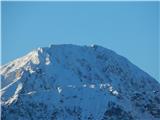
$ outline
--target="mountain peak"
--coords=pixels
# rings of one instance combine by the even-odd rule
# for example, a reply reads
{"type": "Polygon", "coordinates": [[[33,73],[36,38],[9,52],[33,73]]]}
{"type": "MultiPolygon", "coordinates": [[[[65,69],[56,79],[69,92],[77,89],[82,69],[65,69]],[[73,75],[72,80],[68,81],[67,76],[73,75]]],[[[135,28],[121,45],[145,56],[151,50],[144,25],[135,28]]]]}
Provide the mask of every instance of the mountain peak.
{"type": "Polygon", "coordinates": [[[98,45],[85,46],[81,46],[69,44],[65,44],[61,45],[50,45],[50,47],[42,47],[32,51],[25,56],[17,59],[1,67],[2,89],[1,88],[2,107],[2,118],[7,120],[14,119],[31,119],[36,120],[40,118],[47,120],[65,120],[63,119],[72,120],[125,120],[137,120],[148,119],[157,120],[160,118],[159,114],[160,108],[160,86],[158,82],[133,64],[125,58],[108,49],[105,48],[98,45]]]}

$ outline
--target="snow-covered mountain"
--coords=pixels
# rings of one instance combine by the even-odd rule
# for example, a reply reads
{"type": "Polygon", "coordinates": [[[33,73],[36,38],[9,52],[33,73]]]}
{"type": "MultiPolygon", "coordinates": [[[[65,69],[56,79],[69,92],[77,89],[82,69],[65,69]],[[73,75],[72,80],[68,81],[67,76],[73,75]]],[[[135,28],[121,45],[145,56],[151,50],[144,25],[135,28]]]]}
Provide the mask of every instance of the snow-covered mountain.
{"type": "Polygon", "coordinates": [[[97,45],[87,46],[65,45],[52,45],[49,47],[39,48],[31,52],[25,56],[15,60],[1,67],[1,90],[2,120],[160,120],[160,84],[153,78],[134,65],[125,58],[110,50],[97,45]]]}

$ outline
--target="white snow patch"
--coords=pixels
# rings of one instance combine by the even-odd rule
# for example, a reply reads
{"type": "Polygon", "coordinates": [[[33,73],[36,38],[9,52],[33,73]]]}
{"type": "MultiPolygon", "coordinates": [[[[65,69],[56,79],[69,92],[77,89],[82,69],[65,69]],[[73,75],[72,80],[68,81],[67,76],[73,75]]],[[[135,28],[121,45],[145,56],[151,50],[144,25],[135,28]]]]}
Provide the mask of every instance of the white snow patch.
{"type": "Polygon", "coordinates": [[[83,87],[87,87],[87,85],[85,84],[83,84],[83,87]]]}
{"type": "Polygon", "coordinates": [[[72,88],[76,88],[76,86],[74,85],[67,85],[67,87],[72,88]]]}
{"type": "Polygon", "coordinates": [[[57,87],[58,93],[61,93],[62,92],[62,88],[61,87],[57,87]]]}
{"type": "Polygon", "coordinates": [[[36,93],[36,91],[32,91],[27,93],[28,95],[32,95],[32,94],[36,93]]]}
{"type": "Polygon", "coordinates": [[[15,92],[13,96],[11,96],[11,98],[5,103],[10,104],[15,101],[16,101],[18,97],[18,93],[19,93],[23,86],[22,83],[19,83],[15,92]]]}
{"type": "Polygon", "coordinates": [[[113,87],[111,86],[108,87],[108,88],[111,93],[113,91],[113,87]]]}
{"type": "Polygon", "coordinates": [[[39,64],[40,63],[39,56],[37,51],[33,51],[33,53],[29,55],[28,56],[26,59],[30,59],[31,58],[32,63],[35,64],[39,64]]]}
{"type": "Polygon", "coordinates": [[[115,90],[111,93],[114,95],[118,95],[118,91],[115,90]]]}
{"type": "Polygon", "coordinates": [[[95,88],[95,84],[91,84],[90,83],[89,88],[95,88]]]}
{"type": "Polygon", "coordinates": [[[43,53],[43,48],[39,47],[38,50],[39,51],[42,53],[43,53]]]}
{"type": "Polygon", "coordinates": [[[51,63],[49,56],[49,54],[46,55],[45,64],[48,65],[51,63]]]}
{"type": "Polygon", "coordinates": [[[105,89],[106,88],[106,84],[101,84],[99,85],[100,89],[105,89]]]}

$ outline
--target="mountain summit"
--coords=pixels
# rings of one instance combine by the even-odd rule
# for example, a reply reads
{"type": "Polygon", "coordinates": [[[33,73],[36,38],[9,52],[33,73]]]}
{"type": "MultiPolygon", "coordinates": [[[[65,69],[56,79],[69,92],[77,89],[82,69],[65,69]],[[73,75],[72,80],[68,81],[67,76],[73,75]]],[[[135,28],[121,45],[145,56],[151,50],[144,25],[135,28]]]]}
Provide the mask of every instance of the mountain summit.
{"type": "Polygon", "coordinates": [[[29,53],[25,56],[17,59],[1,67],[1,92],[2,120],[160,120],[160,84],[153,78],[133,64],[130,61],[110,50],[97,45],[87,46],[79,46],[67,44],[65,45],[52,45],[49,47],[39,48],[29,53]]]}

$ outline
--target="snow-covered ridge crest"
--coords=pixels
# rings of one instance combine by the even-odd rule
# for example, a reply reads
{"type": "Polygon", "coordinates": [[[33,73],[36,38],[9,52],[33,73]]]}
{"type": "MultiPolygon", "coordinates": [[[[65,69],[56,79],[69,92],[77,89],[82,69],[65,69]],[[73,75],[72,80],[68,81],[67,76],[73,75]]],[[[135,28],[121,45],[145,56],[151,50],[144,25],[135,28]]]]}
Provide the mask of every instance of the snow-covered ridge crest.
{"type": "Polygon", "coordinates": [[[21,68],[24,68],[33,64],[37,65],[40,64],[41,60],[42,61],[40,56],[43,54],[44,54],[44,49],[46,48],[40,47],[30,52],[26,55],[22,57],[18,58],[13,61],[12,61],[7,64],[1,66],[1,69],[0,74],[6,74],[14,71],[21,68]]]}
{"type": "Polygon", "coordinates": [[[19,78],[22,74],[24,70],[26,70],[30,69],[31,72],[32,70],[32,68],[37,65],[40,64],[41,61],[39,56],[40,56],[41,53],[42,55],[42,49],[44,48],[39,48],[30,52],[26,55],[22,57],[15,59],[17,60],[12,61],[9,63],[2,66],[1,67],[0,73],[2,77],[1,79],[2,83],[1,85],[2,89],[5,85],[12,83],[11,82],[19,78]],[[2,80],[7,79],[4,81],[2,80]]]}
{"type": "Polygon", "coordinates": [[[6,72],[10,72],[14,71],[14,70],[19,68],[22,67],[30,62],[32,62],[34,64],[39,64],[40,60],[39,62],[38,56],[38,52],[39,51],[35,50],[29,53],[23,57],[17,59],[9,63],[2,66],[1,69],[1,74],[5,73],[6,72]],[[12,68],[8,70],[11,70],[9,71],[6,69],[4,68],[12,68]]]}

